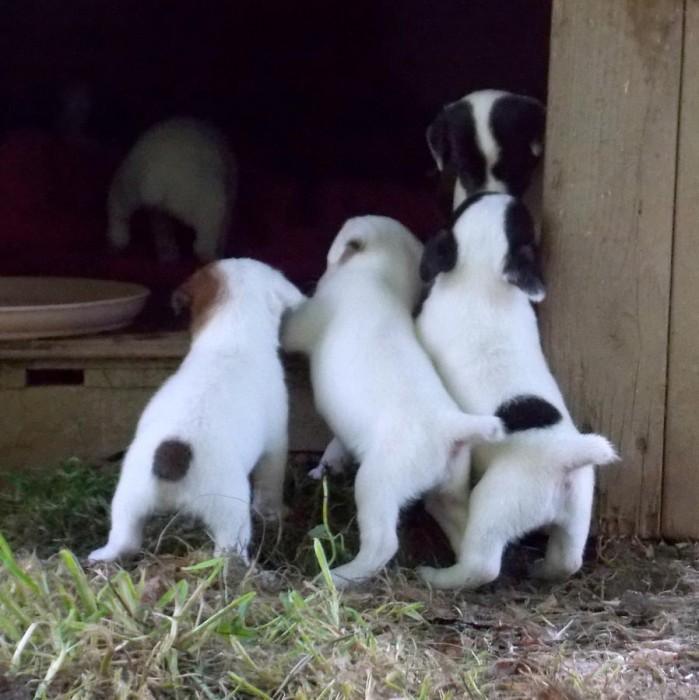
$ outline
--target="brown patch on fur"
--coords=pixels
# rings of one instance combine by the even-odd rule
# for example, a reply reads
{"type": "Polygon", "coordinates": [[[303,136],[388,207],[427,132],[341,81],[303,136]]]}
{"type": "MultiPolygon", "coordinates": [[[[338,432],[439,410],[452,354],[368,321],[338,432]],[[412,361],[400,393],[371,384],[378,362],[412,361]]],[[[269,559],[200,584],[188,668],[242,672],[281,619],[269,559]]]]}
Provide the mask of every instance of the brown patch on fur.
{"type": "Polygon", "coordinates": [[[194,273],[182,286],[177,289],[173,295],[173,305],[177,313],[184,308],[190,308],[190,327],[192,334],[198,333],[212,316],[218,303],[223,299],[225,288],[224,280],[218,271],[215,264],[210,264],[194,273]]]}
{"type": "Polygon", "coordinates": [[[191,446],[187,443],[183,441],[175,439],[163,441],[157,448],[154,453],[152,469],[154,475],[158,478],[168,481],[179,481],[185,476],[189,468],[193,455],[191,446]]]}

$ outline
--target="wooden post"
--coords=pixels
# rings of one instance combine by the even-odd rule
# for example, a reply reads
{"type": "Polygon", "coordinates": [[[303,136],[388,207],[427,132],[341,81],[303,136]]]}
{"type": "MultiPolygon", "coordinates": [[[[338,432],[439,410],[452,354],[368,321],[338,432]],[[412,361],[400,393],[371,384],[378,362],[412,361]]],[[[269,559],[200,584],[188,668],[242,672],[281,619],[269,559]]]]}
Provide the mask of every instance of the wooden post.
{"type": "Polygon", "coordinates": [[[671,538],[699,538],[699,73],[699,1],[688,0],[686,5],[681,95],[672,289],[670,308],[670,330],[662,533],[671,538]]]}
{"type": "Polygon", "coordinates": [[[601,530],[611,533],[656,536],[660,535],[670,286],[677,131],[682,47],[683,0],[554,0],[552,22],[544,203],[545,216],[544,237],[549,295],[542,307],[542,326],[546,350],[578,425],[605,433],[621,448],[622,464],[601,471],[598,506],[601,530]]]}

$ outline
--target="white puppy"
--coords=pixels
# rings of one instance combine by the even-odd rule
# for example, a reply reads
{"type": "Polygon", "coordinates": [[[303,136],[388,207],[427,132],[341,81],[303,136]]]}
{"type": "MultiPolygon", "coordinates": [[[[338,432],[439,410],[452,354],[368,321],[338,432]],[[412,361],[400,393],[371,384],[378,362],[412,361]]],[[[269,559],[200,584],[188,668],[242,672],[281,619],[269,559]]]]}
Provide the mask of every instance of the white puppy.
{"type": "Polygon", "coordinates": [[[142,414],[133,441],[126,454],[111,510],[112,525],[107,545],[89,554],[91,560],[112,560],[140,549],[144,522],[153,511],[178,509],[201,518],[211,531],[217,553],[232,551],[245,557],[251,531],[249,474],[253,471],[254,507],[263,515],[278,516],[282,510],[283,483],[287,454],[288,395],[277,347],[281,313],[302,300],[303,296],[281,273],[255,260],[231,259],[211,264],[194,274],[175,294],[174,302],[191,308],[193,338],[191,348],[177,372],[159,389],[142,414]]]}
{"type": "Polygon", "coordinates": [[[360,535],[360,551],[354,560],[331,571],[336,585],[364,579],[376,573],[392,558],[398,546],[397,527],[400,508],[467,468],[469,443],[502,439],[502,422],[493,416],[465,416],[447,393],[416,337],[411,312],[421,291],[418,269],[422,246],[412,234],[398,222],[385,217],[367,216],[348,220],[329,249],[326,270],[312,299],[299,306],[286,320],[281,341],[286,350],[307,352],[311,360],[311,374],[316,404],[338,439],[361,461],[354,485],[360,535]]]}
{"type": "Polygon", "coordinates": [[[527,194],[534,211],[539,212],[541,196],[540,162],[543,149],[545,110],[541,103],[530,97],[497,90],[481,90],[468,94],[459,100],[446,104],[427,130],[427,142],[439,170],[454,180],[453,207],[457,207],[466,197],[481,191],[503,192],[520,197],[527,194]]]}
{"type": "Polygon", "coordinates": [[[474,413],[492,413],[501,417],[510,436],[501,444],[473,449],[472,464],[479,480],[471,494],[467,512],[452,505],[464,496],[459,483],[430,500],[430,512],[455,519],[452,528],[466,527],[454,566],[444,569],[422,568],[421,575],[436,587],[475,588],[498,577],[505,544],[536,528],[548,525],[550,534],[545,557],[535,573],[544,578],[566,577],[579,569],[590,523],[595,466],[616,461],[615,450],[603,436],[578,433],[543,354],[532,302],[542,301],[545,291],[539,271],[532,219],[524,205],[506,194],[480,194],[469,199],[455,212],[452,230],[444,231],[426,245],[421,267],[423,281],[435,281],[417,320],[418,333],[445,384],[462,409],[474,413]]]}
{"type": "MultiPolygon", "coordinates": [[[[111,245],[118,249],[143,242],[130,240],[133,234],[132,217],[138,209],[168,215],[195,231],[194,250],[201,261],[208,261],[222,253],[231,220],[236,193],[237,167],[227,139],[223,133],[207,122],[183,117],[176,117],[154,125],[139,138],[119,168],[111,185],[108,200],[108,237],[111,245]]],[[[174,255],[176,246],[181,247],[183,242],[159,239],[158,232],[166,227],[159,225],[161,218],[152,217],[155,224],[150,234],[156,238],[152,243],[159,257],[165,259],[174,255]]]]}
{"type": "MultiPolygon", "coordinates": [[[[489,89],[473,92],[454,102],[446,104],[428,128],[426,134],[427,142],[436,165],[449,182],[453,181],[453,205],[456,209],[467,197],[481,191],[501,192],[525,197],[524,201],[537,213],[536,219],[540,222],[541,192],[541,171],[540,164],[543,147],[545,120],[545,107],[535,98],[503,91],[489,89]]],[[[325,450],[317,467],[308,473],[313,478],[320,478],[327,472],[337,475],[352,461],[352,457],[338,439],[334,438],[325,450]]]]}

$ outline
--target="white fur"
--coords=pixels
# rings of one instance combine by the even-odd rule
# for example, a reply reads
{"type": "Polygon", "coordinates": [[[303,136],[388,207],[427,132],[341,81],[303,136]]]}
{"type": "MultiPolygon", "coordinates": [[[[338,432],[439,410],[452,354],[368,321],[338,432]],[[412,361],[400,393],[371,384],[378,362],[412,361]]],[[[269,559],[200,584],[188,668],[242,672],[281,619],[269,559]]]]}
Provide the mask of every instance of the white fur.
{"type": "Polygon", "coordinates": [[[288,396],[278,352],[279,325],[282,312],[303,300],[303,295],[277,271],[257,261],[231,258],[209,266],[225,283],[213,314],[194,336],[189,352],[178,370],[153,397],[140,418],[134,440],[127,452],[112,505],[112,525],[107,545],[89,554],[91,560],[112,560],[140,549],[144,522],[155,510],[179,510],[200,517],[212,533],[217,553],[233,552],[245,557],[251,531],[249,474],[253,471],[254,506],[262,515],[279,516],[282,511],[282,493],[287,451],[288,396]],[[165,440],[178,439],[190,444],[194,456],[186,474],[180,481],[166,481],[155,476],[152,470],[155,449],[165,440]]]}
{"type": "Polygon", "coordinates": [[[119,168],[112,182],[108,199],[109,226],[108,235],[111,245],[118,249],[126,247],[130,241],[129,218],[138,208],[144,206],[159,209],[196,230],[195,251],[201,260],[207,261],[221,255],[230,224],[235,200],[237,174],[236,163],[226,138],[220,131],[208,123],[190,118],[176,117],[154,125],[139,138],[119,168]]]}
{"type": "Polygon", "coordinates": [[[347,466],[352,465],[353,459],[351,455],[337,437],[334,437],[327,446],[321,457],[319,464],[308,472],[309,477],[313,479],[319,480],[327,473],[334,475],[338,475],[344,472],[347,466]]]}
{"type": "MultiPolygon", "coordinates": [[[[477,145],[486,162],[486,181],[481,189],[486,191],[506,193],[511,193],[507,183],[492,171],[501,156],[501,147],[494,135],[490,126],[490,117],[494,102],[500,97],[510,94],[504,91],[488,89],[469,93],[456,102],[467,102],[472,106],[475,123],[477,145]]],[[[541,221],[542,169],[539,165],[533,169],[531,184],[522,198],[532,211],[537,222],[541,221]]],[[[454,187],[453,206],[454,210],[470,195],[474,194],[479,190],[468,191],[457,177],[454,187]]],[[[440,152],[434,148],[428,131],[428,146],[438,168],[444,171],[445,165],[440,152]]],[[[527,145],[535,157],[540,158],[543,148],[543,143],[537,140],[527,145]]],[[[447,109],[451,106],[446,104],[447,109]]]]}
{"type": "Polygon", "coordinates": [[[461,413],[448,395],[416,337],[411,312],[420,294],[418,267],[422,246],[404,226],[389,218],[370,216],[351,219],[344,225],[329,250],[327,268],[313,297],[291,314],[281,335],[284,348],[310,354],[312,381],[316,405],[340,441],[361,463],[354,483],[361,545],[356,559],[331,571],[337,586],[364,579],[376,573],[392,558],[397,548],[397,525],[400,508],[449,479],[450,472],[469,468],[461,447],[473,442],[495,440],[502,438],[502,422],[492,416],[472,416],[461,413]]]}
{"type": "Polygon", "coordinates": [[[613,446],[600,435],[581,435],[571,420],[560,391],[543,355],[535,316],[530,297],[503,277],[503,266],[508,247],[503,225],[505,210],[513,198],[496,194],[483,198],[465,210],[454,227],[458,256],[455,268],[438,275],[417,321],[417,332],[451,395],[463,410],[475,413],[494,413],[502,403],[520,395],[534,395],[543,398],[558,409],[563,419],[552,426],[513,433],[501,444],[475,448],[472,453],[473,469],[480,480],[472,491],[467,512],[452,507],[452,499],[462,497],[462,484],[456,484],[431,501],[432,512],[447,508],[441,517],[454,519],[453,529],[465,528],[457,554],[457,565],[444,569],[421,568],[421,575],[435,586],[447,588],[475,588],[498,577],[504,545],[531,530],[547,525],[550,529],[548,548],[535,573],[544,578],[566,577],[579,569],[590,523],[594,481],[593,464],[607,464],[617,459],[613,446]]]}

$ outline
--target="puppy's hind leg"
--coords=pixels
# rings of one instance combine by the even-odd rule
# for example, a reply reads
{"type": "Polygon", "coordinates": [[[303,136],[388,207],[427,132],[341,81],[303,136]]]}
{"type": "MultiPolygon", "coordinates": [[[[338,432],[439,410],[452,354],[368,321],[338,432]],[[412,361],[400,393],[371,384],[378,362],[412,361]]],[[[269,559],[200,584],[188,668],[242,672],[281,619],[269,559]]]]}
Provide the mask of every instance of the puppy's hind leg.
{"type": "Polygon", "coordinates": [[[250,485],[247,475],[240,469],[228,473],[225,479],[221,479],[214,483],[205,484],[206,491],[201,493],[192,504],[192,508],[202,519],[209,529],[215,543],[214,556],[230,554],[240,556],[247,564],[248,560],[247,549],[251,536],[250,497],[250,485]]]}
{"type": "Polygon", "coordinates": [[[564,579],[578,571],[582,565],[583,554],[589,531],[592,507],[594,486],[594,468],[591,466],[580,469],[565,476],[563,486],[565,496],[562,507],[550,529],[546,553],[544,559],[535,563],[532,569],[532,574],[539,578],[550,580],[564,579]]]}
{"type": "MultiPolygon", "coordinates": [[[[134,482],[129,478],[130,474],[122,474],[111,505],[111,528],[107,544],[89,554],[88,559],[94,561],[113,561],[125,555],[137,553],[141,548],[143,528],[146,520],[156,505],[155,483],[149,472],[144,474],[144,478],[139,478],[134,482]]],[[[123,472],[128,472],[126,463],[123,472]]]]}
{"type": "Polygon", "coordinates": [[[448,539],[454,553],[458,555],[463,537],[468,517],[468,508],[470,493],[470,450],[463,448],[450,460],[449,477],[447,481],[427,494],[424,499],[425,509],[436,521],[448,539]]]}
{"type": "Polygon", "coordinates": [[[252,473],[253,491],[253,510],[263,518],[280,519],[285,515],[285,507],[283,503],[284,480],[285,476],[288,452],[286,442],[284,444],[262,455],[252,473]]]}
{"type": "Polygon", "coordinates": [[[337,587],[343,587],[349,584],[363,580],[375,574],[393,557],[398,547],[397,528],[400,508],[412,494],[405,494],[405,484],[399,479],[394,479],[387,463],[390,457],[386,459],[384,454],[365,459],[360,466],[355,481],[355,494],[360,540],[360,548],[356,557],[348,563],[331,570],[332,579],[337,587]]]}
{"type": "Polygon", "coordinates": [[[531,469],[517,461],[500,461],[490,465],[480,482],[474,487],[470,498],[467,524],[462,542],[457,554],[458,560],[454,566],[442,569],[423,567],[418,572],[426,581],[438,588],[473,589],[492,581],[499,575],[504,548],[509,541],[545,523],[549,516],[546,505],[551,499],[549,484],[537,477],[535,465],[531,469]]]}

